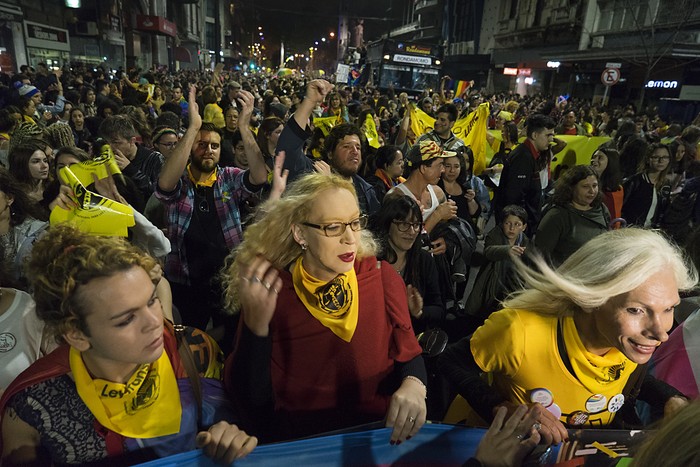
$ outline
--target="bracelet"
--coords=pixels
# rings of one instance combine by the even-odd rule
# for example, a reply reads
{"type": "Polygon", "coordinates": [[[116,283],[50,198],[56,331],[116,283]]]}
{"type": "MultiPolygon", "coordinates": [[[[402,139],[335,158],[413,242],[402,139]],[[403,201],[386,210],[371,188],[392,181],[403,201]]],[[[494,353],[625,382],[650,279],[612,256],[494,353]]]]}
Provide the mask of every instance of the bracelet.
{"type": "Polygon", "coordinates": [[[425,392],[425,397],[427,400],[427,388],[424,382],[417,377],[411,375],[404,377],[404,381],[409,380],[414,381],[420,384],[423,388],[425,392]]]}

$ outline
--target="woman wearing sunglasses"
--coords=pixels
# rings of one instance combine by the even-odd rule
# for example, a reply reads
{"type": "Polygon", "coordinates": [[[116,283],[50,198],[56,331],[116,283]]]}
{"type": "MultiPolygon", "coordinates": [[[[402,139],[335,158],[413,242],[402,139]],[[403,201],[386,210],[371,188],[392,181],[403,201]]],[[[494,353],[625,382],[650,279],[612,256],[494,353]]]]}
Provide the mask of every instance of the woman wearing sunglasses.
{"type": "Polygon", "coordinates": [[[257,221],[248,228],[231,264],[225,269],[224,286],[229,307],[242,313],[235,351],[226,363],[226,387],[242,409],[243,425],[266,440],[295,438],[381,420],[393,428],[390,443],[398,443],[417,433],[426,418],[426,375],[420,348],[414,335],[402,280],[390,265],[375,258],[375,246],[360,210],[353,183],[335,175],[310,174],[296,181],[280,200],[272,200],[261,206],[257,221]]]}

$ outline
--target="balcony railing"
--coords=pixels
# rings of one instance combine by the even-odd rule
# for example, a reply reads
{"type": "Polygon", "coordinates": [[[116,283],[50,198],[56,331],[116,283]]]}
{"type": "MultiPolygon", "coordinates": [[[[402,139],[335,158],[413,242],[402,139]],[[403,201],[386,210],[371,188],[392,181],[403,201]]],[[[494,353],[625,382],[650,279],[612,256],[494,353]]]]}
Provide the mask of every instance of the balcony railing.
{"type": "Polygon", "coordinates": [[[417,13],[423,10],[436,7],[438,6],[438,0],[415,0],[414,3],[414,11],[417,13]]]}

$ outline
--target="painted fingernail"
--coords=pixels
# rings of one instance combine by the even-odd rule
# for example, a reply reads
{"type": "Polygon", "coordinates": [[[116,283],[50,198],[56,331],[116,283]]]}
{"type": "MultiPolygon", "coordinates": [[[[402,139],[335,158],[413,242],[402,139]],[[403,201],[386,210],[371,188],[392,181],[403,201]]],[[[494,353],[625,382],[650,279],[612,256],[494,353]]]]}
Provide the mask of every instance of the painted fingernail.
{"type": "Polygon", "coordinates": [[[400,445],[402,442],[403,441],[398,441],[397,440],[396,445],[400,445]]]}

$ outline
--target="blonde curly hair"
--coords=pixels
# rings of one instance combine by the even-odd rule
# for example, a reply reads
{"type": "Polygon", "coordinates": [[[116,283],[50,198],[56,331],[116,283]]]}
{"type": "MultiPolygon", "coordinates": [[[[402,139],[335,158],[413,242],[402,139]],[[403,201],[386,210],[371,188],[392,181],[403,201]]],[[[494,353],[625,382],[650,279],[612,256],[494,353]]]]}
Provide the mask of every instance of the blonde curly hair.
{"type": "MultiPolygon", "coordinates": [[[[302,254],[302,249],[293,237],[292,225],[308,221],[314,200],[323,198],[325,191],[333,189],[343,189],[349,191],[357,201],[357,195],[352,181],[337,175],[314,174],[306,175],[296,180],[287,190],[281,199],[266,202],[259,207],[254,223],[247,228],[244,234],[243,241],[229,256],[221,275],[221,279],[224,291],[225,308],[232,312],[237,312],[240,305],[237,294],[241,284],[240,273],[242,265],[250,264],[255,257],[259,255],[264,257],[280,270],[285,269],[302,254]]],[[[357,259],[375,255],[377,247],[371,233],[362,229],[357,254],[357,259]]]]}

